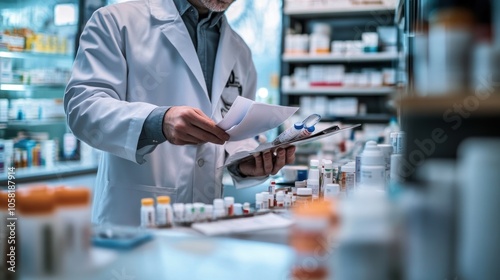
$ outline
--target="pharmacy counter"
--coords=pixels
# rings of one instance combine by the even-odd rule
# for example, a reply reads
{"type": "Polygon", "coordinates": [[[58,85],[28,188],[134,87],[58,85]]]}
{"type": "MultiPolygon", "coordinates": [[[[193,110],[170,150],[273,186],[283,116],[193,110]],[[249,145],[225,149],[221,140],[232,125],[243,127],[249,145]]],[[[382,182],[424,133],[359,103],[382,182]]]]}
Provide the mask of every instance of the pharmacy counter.
{"type": "MultiPolygon", "coordinates": [[[[182,280],[187,279],[192,280],[201,279],[199,280],[215,279],[219,280],[250,279],[268,280],[288,279],[294,256],[293,250],[286,245],[221,237],[204,237],[190,229],[179,228],[170,230],[159,230],[153,231],[156,238],[131,250],[117,250],[94,248],[92,254],[93,263],[87,273],[71,273],[71,279],[128,280],[148,280],[161,279],[182,280]]],[[[51,277],[46,279],[67,279],[68,275],[57,278],[51,277]]],[[[36,277],[37,280],[45,278],[36,277]]]]}

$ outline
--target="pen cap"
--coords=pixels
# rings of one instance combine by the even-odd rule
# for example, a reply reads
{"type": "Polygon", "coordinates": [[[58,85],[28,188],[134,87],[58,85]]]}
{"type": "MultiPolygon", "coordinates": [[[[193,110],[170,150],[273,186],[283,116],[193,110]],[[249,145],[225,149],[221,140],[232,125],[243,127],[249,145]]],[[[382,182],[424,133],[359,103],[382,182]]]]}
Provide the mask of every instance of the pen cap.
{"type": "Polygon", "coordinates": [[[298,122],[294,124],[294,128],[297,130],[299,130],[303,128],[304,127],[303,123],[298,122]]]}
{"type": "Polygon", "coordinates": [[[311,133],[315,131],[315,127],[313,126],[309,127],[307,127],[306,130],[311,133]]]}

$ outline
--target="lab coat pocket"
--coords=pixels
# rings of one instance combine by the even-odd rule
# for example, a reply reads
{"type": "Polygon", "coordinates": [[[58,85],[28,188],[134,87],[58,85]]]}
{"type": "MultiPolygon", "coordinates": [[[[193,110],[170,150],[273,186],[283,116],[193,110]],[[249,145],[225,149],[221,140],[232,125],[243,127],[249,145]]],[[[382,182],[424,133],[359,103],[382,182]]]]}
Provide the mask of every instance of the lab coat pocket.
{"type": "Polygon", "coordinates": [[[238,87],[232,86],[228,86],[230,87],[225,87],[221,95],[220,106],[221,113],[222,117],[224,117],[226,113],[227,113],[234,102],[239,95],[239,91],[238,87]]]}

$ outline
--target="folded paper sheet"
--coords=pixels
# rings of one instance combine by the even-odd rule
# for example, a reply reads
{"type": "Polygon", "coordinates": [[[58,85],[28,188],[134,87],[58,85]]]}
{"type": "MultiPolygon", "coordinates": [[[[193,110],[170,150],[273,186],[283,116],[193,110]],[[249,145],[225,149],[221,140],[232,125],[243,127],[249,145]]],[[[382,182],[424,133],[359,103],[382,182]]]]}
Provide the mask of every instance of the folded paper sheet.
{"type": "Polygon", "coordinates": [[[217,235],[248,232],[260,230],[273,229],[287,227],[294,223],[290,220],[272,213],[262,215],[259,215],[251,217],[239,218],[223,220],[207,223],[193,223],[192,228],[201,232],[206,235],[217,235]]]}
{"type": "Polygon", "coordinates": [[[291,116],[300,108],[296,107],[291,107],[266,104],[253,101],[244,97],[238,96],[222,121],[216,124],[221,128],[227,132],[230,136],[229,141],[237,141],[253,137],[268,130],[275,128],[280,125],[291,116]]]}
{"type": "Polygon", "coordinates": [[[245,151],[239,152],[229,156],[225,161],[224,166],[231,165],[242,161],[247,160],[256,155],[262,152],[275,150],[276,148],[307,143],[331,136],[340,132],[351,129],[361,126],[361,124],[341,128],[335,125],[322,130],[304,138],[289,141],[274,145],[270,142],[261,144],[253,150],[249,151],[245,151]]]}

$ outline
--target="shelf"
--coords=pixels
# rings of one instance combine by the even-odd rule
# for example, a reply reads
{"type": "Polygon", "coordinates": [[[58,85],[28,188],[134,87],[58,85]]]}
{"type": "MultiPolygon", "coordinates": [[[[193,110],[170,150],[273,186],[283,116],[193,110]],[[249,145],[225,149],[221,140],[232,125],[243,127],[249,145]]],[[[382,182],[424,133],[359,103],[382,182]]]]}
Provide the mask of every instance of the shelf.
{"type": "Polygon", "coordinates": [[[343,56],[327,54],[323,55],[311,55],[307,54],[303,55],[297,55],[283,54],[282,58],[284,62],[301,63],[326,62],[380,62],[393,61],[398,59],[399,57],[398,53],[390,53],[383,52],[379,53],[366,53],[354,55],[347,55],[343,56]]]}
{"type": "MultiPolygon", "coordinates": [[[[17,183],[15,184],[50,178],[59,178],[76,175],[90,173],[95,173],[97,170],[97,165],[83,165],[79,162],[57,162],[53,168],[44,167],[16,168],[15,173],[15,179],[10,181],[17,183]]],[[[8,176],[5,172],[4,174],[0,174],[0,180],[1,186],[5,188],[8,176]]]]}
{"type": "Polygon", "coordinates": [[[395,92],[396,88],[394,87],[379,87],[375,88],[359,87],[313,87],[315,88],[293,89],[282,90],[283,95],[313,95],[311,94],[320,95],[343,95],[341,96],[350,95],[365,95],[369,96],[378,95],[386,95],[395,92]]]}
{"type": "Polygon", "coordinates": [[[15,84],[1,84],[0,87],[0,91],[24,91],[41,90],[60,89],[64,89],[66,86],[66,84],[53,84],[35,85],[15,84]]]}
{"type": "Polygon", "coordinates": [[[288,7],[285,6],[284,11],[285,15],[293,16],[305,18],[311,18],[321,16],[351,15],[378,14],[382,12],[394,13],[395,7],[391,6],[381,5],[362,5],[338,6],[320,5],[309,7],[294,6],[288,7]]]}
{"type": "Polygon", "coordinates": [[[322,116],[322,121],[331,122],[335,121],[346,122],[355,122],[374,123],[389,122],[392,116],[393,115],[385,114],[364,114],[366,115],[345,116],[337,115],[339,116],[331,115],[327,115],[323,117],[322,116]]]}
{"type": "Polygon", "coordinates": [[[50,125],[61,124],[65,124],[65,118],[50,118],[48,119],[43,119],[17,120],[9,120],[8,122],[0,124],[0,130],[1,128],[1,124],[5,124],[5,127],[24,126],[33,126],[50,125]]]}
{"type": "Polygon", "coordinates": [[[394,22],[399,25],[399,24],[404,16],[404,12],[405,4],[406,0],[398,0],[398,3],[396,7],[395,14],[394,22]]]}
{"type": "Polygon", "coordinates": [[[73,59],[73,55],[63,54],[42,53],[32,52],[16,52],[4,51],[0,51],[0,57],[3,58],[15,58],[24,59],[41,58],[62,59],[73,59]]]}

